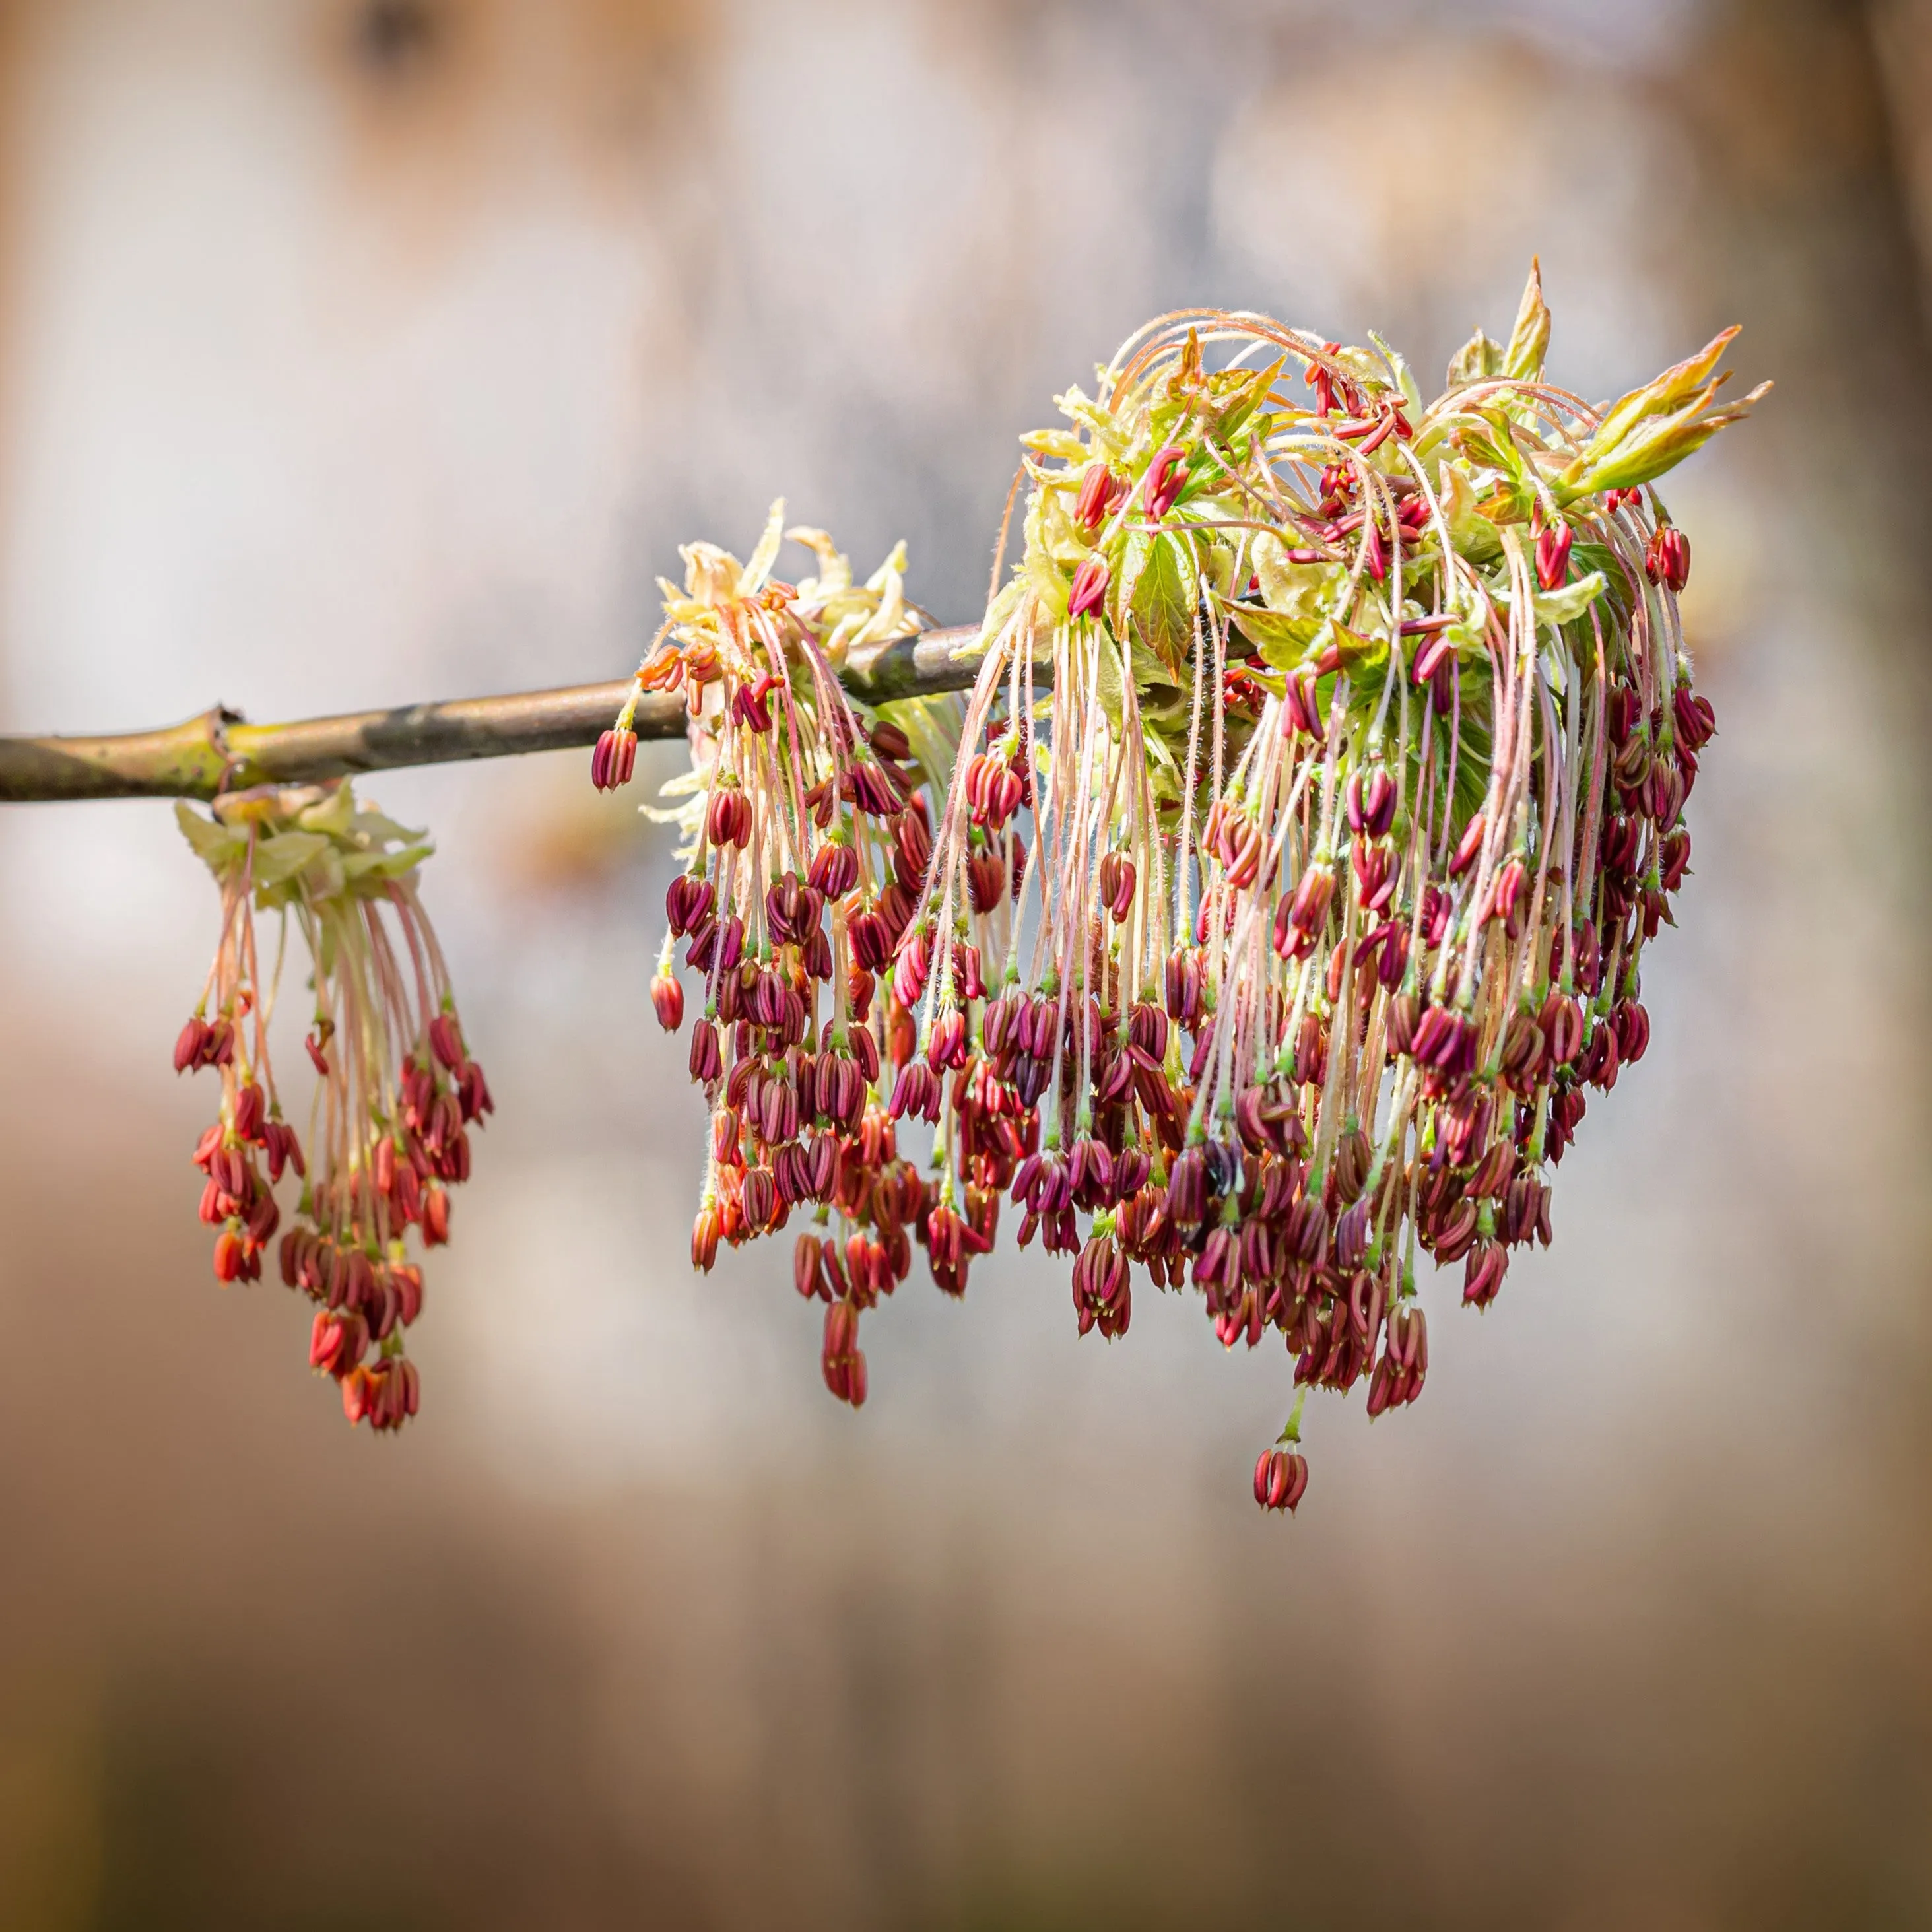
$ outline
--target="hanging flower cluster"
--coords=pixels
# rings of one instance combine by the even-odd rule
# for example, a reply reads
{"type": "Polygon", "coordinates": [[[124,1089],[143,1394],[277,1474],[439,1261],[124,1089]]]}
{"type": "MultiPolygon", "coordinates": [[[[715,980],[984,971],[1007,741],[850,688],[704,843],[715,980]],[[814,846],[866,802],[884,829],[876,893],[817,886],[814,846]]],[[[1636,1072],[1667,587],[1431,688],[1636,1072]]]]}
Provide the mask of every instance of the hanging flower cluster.
{"type": "MultiPolygon", "coordinates": [[[[1534,271],[1508,343],[1475,335],[1430,404],[1393,350],[1342,348],[1252,314],[1191,311],[1150,324],[1101,373],[1098,394],[1058,398],[1070,427],[1027,437],[1023,557],[987,611],[975,688],[919,749],[944,798],[922,798],[906,728],[862,718],[837,684],[838,637],[902,616],[896,575],[862,604],[828,543],[816,584],[775,584],[777,518],[749,567],[698,545],[638,688],[682,688],[692,714],[693,841],[652,998],[666,1026],[682,1017],[674,942],[706,987],[690,1066],[712,1102],[712,1144],[693,1259],[812,1212],[795,1251],[797,1288],[827,1300],[823,1371],[835,1395],[864,1400],[858,1315],[903,1278],[917,1240],[940,1288],[958,1294],[1010,1196],[1020,1240],[1067,1258],[1079,1332],[1126,1333],[1136,1265],[1157,1288],[1196,1292],[1225,1346],[1283,1337],[1300,1390],[1282,1436],[1256,1462],[1256,1501],[1292,1511],[1306,1487],[1299,1424],[1307,1388],[1365,1389],[1371,1417],[1414,1400],[1429,1368],[1417,1256],[1460,1268],[1465,1304],[1492,1303],[1516,1248],[1551,1240],[1550,1178],[1587,1107],[1648,1045],[1640,964],[1689,867],[1683,812],[1714,719],[1693,686],[1676,610],[1690,553],[1651,485],[1762,394],[1726,406],[1717,366],[1736,332],[1603,410],[1544,380],[1550,318],[1534,271]],[[910,1120],[934,1130],[926,1174],[898,1146],[910,1120]]],[[[594,760],[599,783],[622,782],[632,758],[629,708],[594,760]]]]}
{"type": "MultiPolygon", "coordinates": [[[[688,1068],[712,1108],[706,1181],[691,1240],[694,1265],[708,1271],[718,1250],[784,1227],[795,1209],[812,1217],[796,1248],[796,1286],[826,1304],[822,1368],[831,1391],[857,1407],[867,1394],[858,1318],[907,1276],[912,1250],[944,1204],[898,1146],[880,1081],[883,1054],[911,1055],[911,1018],[892,998],[890,969],[921,892],[932,849],[927,774],[950,768],[957,700],[910,700],[869,711],[848,696],[837,675],[849,652],[916,632],[922,616],[904,602],[902,546],[863,586],[824,532],[784,530],[781,502],[747,565],[706,543],[686,547],[685,587],[664,584],[666,622],[639,669],[632,699],[593,753],[592,778],[602,788],[622,785],[634,768],[635,705],[646,691],[681,693],[687,706],[694,769],[665,790],[688,801],[664,817],[684,829],[686,868],[667,894],[668,931],[651,996],[661,1024],[675,1031],[686,1012],[676,950],[703,986],[703,1008],[692,1030],[688,1068]],[[818,573],[793,586],[772,575],[785,535],[814,552],[818,573]]],[[[935,1278],[955,1294],[963,1289],[968,1255],[990,1245],[995,1204],[988,1193],[932,1247],[935,1278]]]]}
{"type": "Polygon", "coordinates": [[[222,890],[221,934],[202,998],[176,1044],[176,1072],[213,1067],[220,1077],[220,1112],[198,1144],[194,1159],[206,1175],[200,1218],[214,1228],[214,1271],[222,1282],[260,1279],[264,1253],[281,1222],[274,1190],[290,1169],[301,1184],[296,1221],[279,1243],[281,1277],[315,1302],[310,1364],[337,1380],[348,1420],[395,1430],[418,1407],[418,1371],[404,1353],[404,1334],[423,1307],[423,1274],[404,1244],[412,1226],[425,1248],[448,1240],[450,1188],[470,1175],[469,1130],[494,1109],[486,1080],[465,1046],[442,956],[417,894],[416,869],[432,849],[423,837],[358,804],[346,782],[325,787],[259,789],[223,795],[208,817],[178,804],[182,829],[222,890]],[[314,1011],[304,1045],[319,1082],[305,1137],[286,1121],[269,1054],[270,1022],[291,923],[310,959],[314,1011]],[[257,948],[256,913],[278,914],[274,957],[265,973],[257,948]]]}

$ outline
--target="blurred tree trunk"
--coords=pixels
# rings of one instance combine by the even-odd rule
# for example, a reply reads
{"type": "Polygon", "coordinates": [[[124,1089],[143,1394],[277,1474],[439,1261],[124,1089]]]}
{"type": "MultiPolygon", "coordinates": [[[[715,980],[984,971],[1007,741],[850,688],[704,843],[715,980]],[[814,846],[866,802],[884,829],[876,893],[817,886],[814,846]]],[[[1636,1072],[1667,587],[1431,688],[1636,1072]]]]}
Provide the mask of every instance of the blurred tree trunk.
{"type": "Polygon", "coordinates": [[[1932,212],[1932,125],[1900,66],[1910,49],[1932,77],[1932,0],[1712,0],[1676,74],[1662,86],[1699,166],[1700,184],[1682,211],[1659,211],[1670,226],[1688,221],[1685,282],[1692,300],[1750,322],[1750,364],[1778,374],[1780,400],[1761,418],[1796,488],[1818,490],[1819,541],[1832,542],[1857,518],[1888,554],[1887,567],[1860,579],[1886,649],[1906,645],[1894,668],[1904,678],[1925,658],[1932,500],[1919,485],[1932,395],[1923,266],[1916,233],[1932,238],[1932,218],[1915,219],[1915,176],[1932,212]]]}
{"type": "MultiPolygon", "coordinates": [[[[1801,548],[1822,607],[1797,707],[1824,734],[1836,730],[1833,705],[1878,700],[1881,716],[1856,718],[1840,742],[1866,796],[1892,822],[1853,826],[1835,845],[1836,890],[1866,910],[1838,944],[1868,951],[1869,1011],[1856,1023],[1891,1038],[1896,1062],[1873,1082],[1870,1143],[1857,1157],[1881,1177],[1898,1226],[1884,1240],[1885,1344],[1874,1348],[1867,1400],[1892,1456],[1871,1479],[1900,1535],[1882,1586],[1903,1684],[1880,1728],[1890,1756],[1868,1794],[1887,1824],[1871,1841],[1900,1922],[1916,1922],[1932,1897],[1924,1825],[1925,1764],[1932,1760],[1932,1678],[1919,1641],[1932,1594],[1924,1526],[1932,1329],[1924,1037],[1928,805],[1924,728],[1932,714],[1932,508],[1924,454],[1932,420],[1932,0],[1710,0],[1700,30],[1664,92],[1697,165],[1698,184],[1686,197],[1684,279],[1694,303],[1747,323],[1745,365],[1778,376],[1779,393],[1761,416],[1771,488],[1754,564],[1778,595],[1790,580],[1783,546],[1801,548]]],[[[1862,1292],[1852,1281],[1826,1279],[1820,1318],[1836,1319],[1862,1292]]],[[[1841,989],[1813,1002],[1820,1032],[1841,989]]]]}
{"type": "Polygon", "coordinates": [[[1872,56],[1878,88],[1887,111],[1887,135],[1910,235],[1916,254],[1922,307],[1932,303],[1932,116],[1925,108],[1932,95],[1932,0],[1865,0],[1872,56]]]}

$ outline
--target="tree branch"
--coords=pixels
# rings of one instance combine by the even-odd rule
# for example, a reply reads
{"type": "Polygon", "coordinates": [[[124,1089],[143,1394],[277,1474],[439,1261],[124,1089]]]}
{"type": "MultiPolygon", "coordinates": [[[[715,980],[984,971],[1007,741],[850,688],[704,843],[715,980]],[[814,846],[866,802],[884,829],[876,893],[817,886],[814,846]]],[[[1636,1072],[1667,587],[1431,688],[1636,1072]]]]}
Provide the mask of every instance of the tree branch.
{"type": "MultiPolygon", "coordinates": [[[[629,679],[591,686],[417,705],[260,726],[220,706],[176,726],[147,732],[100,736],[0,737],[0,802],[48,802],[135,796],[214,797],[219,792],[262,784],[298,784],[400,767],[590,746],[612,722],[632,688],[629,679]]],[[[976,626],[932,630],[851,653],[839,675],[853,697],[868,704],[964,688],[974,682],[978,658],[966,653],[980,634],[976,626]]],[[[639,704],[635,723],[640,739],[681,736],[686,716],[681,698],[651,693],[639,704]]]]}

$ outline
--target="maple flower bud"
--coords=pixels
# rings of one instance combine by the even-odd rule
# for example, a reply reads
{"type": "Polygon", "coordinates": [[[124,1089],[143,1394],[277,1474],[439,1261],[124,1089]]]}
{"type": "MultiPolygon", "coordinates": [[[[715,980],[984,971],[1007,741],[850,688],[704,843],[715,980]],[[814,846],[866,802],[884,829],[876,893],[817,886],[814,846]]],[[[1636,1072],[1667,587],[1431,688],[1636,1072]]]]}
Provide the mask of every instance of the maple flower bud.
{"type": "Polygon", "coordinates": [[[1468,1251],[1462,1299],[1465,1304],[1484,1309],[1493,1301],[1501,1287],[1508,1263],[1508,1251],[1501,1244],[1485,1239],[1478,1240],[1468,1251]]]}
{"type": "Polygon", "coordinates": [[[1277,1448],[1262,1452],[1256,1467],[1253,1486],[1256,1502],[1265,1509],[1293,1513],[1307,1488],[1307,1470],[1305,1459],[1297,1452],[1277,1448]]]}
{"type": "Polygon", "coordinates": [[[1168,1217],[1177,1226],[1184,1228],[1198,1227],[1206,1212],[1207,1185],[1206,1157],[1202,1147],[1191,1146],[1175,1160],[1169,1181],[1166,1204],[1168,1217]]]}
{"type": "Polygon", "coordinates": [[[1540,587],[1546,592],[1554,592],[1567,580],[1573,538],[1572,529],[1567,523],[1560,520],[1546,526],[1537,537],[1534,549],[1536,574],[1540,587]]]}
{"type": "Polygon", "coordinates": [[[667,892],[666,906],[668,921],[673,936],[681,938],[694,933],[710,915],[714,901],[714,888],[709,880],[686,874],[673,880],[667,892]]]}
{"type": "Polygon", "coordinates": [[[1346,795],[1348,819],[1352,830],[1364,838],[1377,840],[1386,836],[1393,824],[1396,802],[1396,789],[1393,777],[1384,767],[1377,766],[1372,773],[1356,772],[1350,778],[1346,795]]]}
{"type": "Polygon", "coordinates": [[[715,1262],[718,1245],[722,1233],[722,1217],[716,1205],[707,1201],[694,1218],[691,1241],[692,1264],[694,1270],[709,1273],[715,1262]]]}
{"type": "Polygon", "coordinates": [[[898,1072],[889,1108],[890,1116],[896,1120],[909,1114],[932,1120],[938,1119],[942,1090],[932,1066],[920,1060],[909,1060],[898,1072]]]}
{"type": "Polygon", "coordinates": [[[233,1128],[237,1138],[244,1142],[258,1140],[266,1116],[266,1100],[262,1088],[251,1081],[239,1088],[235,1102],[233,1128]]]}
{"type": "Polygon", "coordinates": [[[638,742],[634,731],[628,728],[606,730],[599,738],[592,754],[592,776],[593,786],[598,790],[614,790],[628,782],[634,773],[638,742]]]}
{"type": "Polygon", "coordinates": [[[956,1008],[941,1014],[935,1022],[928,1055],[933,1068],[950,1070],[965,1066],[970,1052],[967,1035],[965,1015],[956,1008]]]}
{"type": "Polygon", "coordinates": [[[1642,1058],[1651,1038],[1651,1026],[1647,1011],[1641,1004],[1631,998],[1619,1001],[1610,1016],[1624,1062],[1634,1063],[1642,1058]]]}
{"type": "Polygon", "coordinates": [[[224,1228],[215,1242],[213,1253],[213,1270],[217,1280],[226,1285],[235,1280],[242,1275],[246,1257],[242,1237],[232,1225],[224,1228]]]}
{"type": "Polygon", "coordinates": [[[1482,848],[1487,829],[1486,814],[1480,812],[1472,815],[1450,862],[1449,873],[1451,878],[1460,876],[1474,863],[1482,848]]]}
{"type": "Polygon", "coordinates": [[[859,1311],[851,1300],[844,1298],[830,1304],[826,1312],[821,1349],[821,1369],[828,1390],[856,1408],[863,1405],[866,1389],[863,1355],[858,1347],[859,1311]]]}
{"type": "Polygon", "coordinates": [[[1084,560],[1076,571],[1069,591],[1068,616],[1071,621],[1099,609],[1104,602],[1110,579],[1109,566],[1105,559],[1095,554],[1084,560]]]}
{"type": "Polygon", "coordinates": [[[860,869],[857,854],[849,844],[828,842],[820,845],[813,856],[808,872],[808,883],[829,902],[844,898],[856,882],[860,869]]]}
{"type": "Polygon", "coordinates": [[[1128,486],[1114,476],[1103,461],[1090,464],[1083,474],[1072,518],[1076,526],[1085,532],[1098,528],[1128,486]]]}
{"type": "Polygon", "coordinates": [[[1317,699],[1316,681],[1312,671],[1298,672],[1287,680],[1282,716],[1283,734],[1291,736],[1300,733],[1319,742],[1325,736],[1326,725],[1317,699]]]}
{"type": "Polygon", "coordinates": [[[1694,752],[1701,751],[1715,734],[1714,711],[1708,699],[1691,692],[1687,686],[1679,686],[1672,695],[1672,711],[1678,741],[1694,752]]]}
{"type": "Polygon", "coordinates": [[[688,1057],[688,1069],[691,1078],[696,1084],[707,1085],[723,1076],[723,1060],[716,1028],[709,1019],[699,1021],[694,1027],[688,1057]]]}
{"type": "Polygon", "coordinates": [[[1326,921],[1335,889],[1335,878],[1332,867],[1312,864],[1305,872],[1290,904],[1288,922],[1301,933],[1318,933],[1326,921]]]}
{"type": "Polygon", "coordinates": [[[195,1016],[186,1023],[178,1037],[173,1057],[174,1070],[177,1073],[202,1064],[202,1057],[212,1031],[201,1016],[195,1016]]]}
{"type": "Polygon", "coordinates": [[[1187,481],[1189,473],[1181,446],[1169,443],[1156,453],[1147,472],[1144,499],[1150,519],[1158,521],[1165,517],[1187,481]]]}
{"type": "Polygon", "coordinates": [[[752,814],[749,803],[734,782],[728,787],[722,784],[712,791],[706,807],[706,832],[711,844],[722,848],[728,845],[742,846],[748,843],[752,825],[752,814]]]}
{"type": "Polygon", "coordinates": [[[380,1383],[368,1366],[358,1366],[343,1378],[340,1385],[345,1418],[353,1426],[373,1417],[380,1383]]]}
{"type": "Polygon", "coordinates": [[[802,1298],[810,1299],[823,1295],[829,1298],[830,1287],[824,1264],[825,1244],[818,1236],[806,1232],[799,1235],[794,1250],[794,1287],[802,1298]]]}
{"type": "Polygon", "coordinates": [[[1690,542],[1682,531],[1673,525],[1664,524],[1654,532],[1646,549],[1645,563],[1646,574],[1652,583],[1666,586],[1674,593],[1681,593],[1687,585],[1690,565],[1690,542]]]}
{"type": "Polygon", "coordinates": [[[1511,859],[1498,869],[1490,894],[1490,917],[1507,922],[1513,917],[1528,879],[1528,872],[1520,859],[1511,859]]]}
{"type": "Polygon", "coordinates": [[[1201,958],[1197,951],[1184,947],[1177,949],[1169,957],[1164,967],[1165,1003],[1167,1013],[1180,1025],[1192,1028],[1199,1018],[1205,978],[1201,958]]]}
{"type": "Polygon", "coordinates": [[[369,1342],[368,1324],[358,1311],[318,1310],[312,1326],[309,1358],[310,1367],[332,1374],[339,1380],[352,1372],[362,1360],[369,1342]]]}
{"type": "Polygon", "coordinates": [[[1124,923],[1132,908],[1137,880],[1136,869],[1132,860],[1118,851],[1109,851],[1102,857],[1098,868],[1097,882],[1100,898],[1115,924],[1124,923]]]}
{"type": "Polygon", "coordinates": [[[1691,850],[1690,836],[1688,830],[1680,828],[1670,833],[1660,843],[1660,854],[1661,883],[1665,892],[1677,892],[1688,869],[1691,850]]]}
{"type": "Polygon", "coordinates": [[[1388,573],[1390,544],[1379,523],[1372,519],[1366,524],[1364,536],[1364,548],[1368,575],[1378,584],[1386,579],[1388,573]]]}

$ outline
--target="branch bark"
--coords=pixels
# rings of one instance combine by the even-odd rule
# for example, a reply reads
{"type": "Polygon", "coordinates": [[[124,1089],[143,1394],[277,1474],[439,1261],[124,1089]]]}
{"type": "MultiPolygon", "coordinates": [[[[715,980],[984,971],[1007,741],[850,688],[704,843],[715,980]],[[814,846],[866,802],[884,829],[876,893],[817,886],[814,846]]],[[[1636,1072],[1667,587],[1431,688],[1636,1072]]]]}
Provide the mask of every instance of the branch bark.
{"type": "MultiPolygon", "coordinates": [[[[263,784],[300,784],[399,767],[591,746],[615,718],[632,687],[628,679],[596,685],[408,706],[278,724],[254,724],[220,706],[170,728],[140,733],[95,736],[0,736],[0,802],[52,802],[136,796],[214,797],[221,791],[263,784]]],[[[851,654],[839,675],[854,698],[870,704],[968,688],[977,672],[977,658],[966,654],[980,633],[971,626],[928,631],[851,654]]],[[[680,698],[652,693],[638,706],[635,726],[640,739],[681,736],[686,716],[680,698]]]]}

